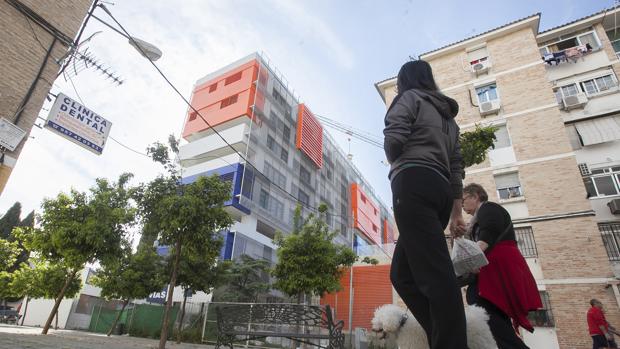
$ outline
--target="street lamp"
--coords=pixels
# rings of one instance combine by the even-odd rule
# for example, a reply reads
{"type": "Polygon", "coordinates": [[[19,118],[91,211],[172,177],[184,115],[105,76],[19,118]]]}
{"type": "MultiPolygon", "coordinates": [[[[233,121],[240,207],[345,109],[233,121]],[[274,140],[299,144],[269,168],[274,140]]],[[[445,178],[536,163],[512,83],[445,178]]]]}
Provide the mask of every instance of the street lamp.
{"type": "MultiPolygon", "coordinates": [[[[158,60],[162,55],[162,51],[154,45],[141,39],[134,37],[130,37],[125,34],[93,14],[90,16],[95,19],[101,23],[105,25],[119,34],[128,39],[129,44],[135,48],[138,52],[146,58],[154,62],[158,60]]],[[[102,4],[98,4],[108,15],[112,16],[109,10],[102,4]]]]}

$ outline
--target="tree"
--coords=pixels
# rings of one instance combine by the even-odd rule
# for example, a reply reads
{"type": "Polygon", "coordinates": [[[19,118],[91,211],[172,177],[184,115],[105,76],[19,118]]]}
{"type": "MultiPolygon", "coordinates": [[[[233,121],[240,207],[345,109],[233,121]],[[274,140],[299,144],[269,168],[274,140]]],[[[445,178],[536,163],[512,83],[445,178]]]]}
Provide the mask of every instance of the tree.
{"type": "Polygon", "coordinates": [[[19,202],[15,202],[12,207],[9,208],[4,215],[0,219],[0,238],[8,240],[11,235],[12,229],[20,225],[21,205],[19,202]]]}
{"type": "MultiPolygon", "coordinates": [[[[20,269],[13,272],[10,287],[13,295],[26,298],[24,311],[21,323],[22,325],[27,314],[28,306],[31,299],[43,298],[50,299],[55,299],[65,286],[67,275],[71,272],[63,263],[55,264],[36,258],[31,261],[32,266],[25,263],[21,265],[20,269]]],[[[73,298],[78,294],[81,288],[81,277],[74,277],[65,288],[63,298],[73,298]]],[[[57,316],[57,310],[53,315],[57,316]]]]}
{"type": "Polygon", "coordinates": [[[13,265],[17,259],[20,252],[18,243],[14,241],[13,242],[0,238],[0,271],[8,271],[13,265]]]}
{"type": "Polygon", "coordinates": [[[13,279],[13,276],[11,270],[20,253],[18,242],[13,242],[0,238],[0,299],[2,299],[5,305],[8,298],[16,297],[10,286],[13,279]]]}
{"type": "Polygon", "coordinates": [[[63,286],[55,296],[55,303],[41,333],[46,335],[54,316],[69,287],[87,263],[98,261],[104,264],[117,258],[122,252],[121,242],[127,234],[127,229],[134,221],[135,211],[130,204],[131,189],[126,186],[133,175],[123,173],[116,182],[112,183],[105,179],[96,179],[96,185],[91,188],[89,193],[81,192],[72,189],[69,193],[60,193],[55,198],[43,200],[42,212],[39,218],[40,227],[21,227],[18,235],[28,250],[35,252],[41,259],[55,266],[60,265],[66,273],[63,286]]]}
{"type": "Polygon", "coordinates": [[[476,125],[475,129],[472,131],[462,133],[460,137],[461,150],[465,167],[469,167],[473,165],[481,163],[485,160],[488,150],[494,148],[494,142],[496,139],[495,133],[498,127],[490,126],[483,127],[479,125],[476,125]]]}
{"type": "MultiPolygon", "coordinates": [[[[227,261],[218,262],[220,250],[223,243],[220,237],[210,243],[196,246],[186,246],[182,251],[182,255],[180,259],[177,283],[184,290],[184,296],[182,305],[177,333],[177,343],[181,343],[182,326],[185,313],[186,302],[189,292],[201,292],[210,293],[212,289],[221,285],[226,281],[226,274],[231,264],[227,261]]],[[[213,238],[217,238],[214,234],[213,238]]]]}
{"type": "Polygon", "coordinates": [[[34,211],[31,211],[24,219],[20,219],[21,213],[21,205],[19,202],[15,202],[13,206],[0,218],[0,239],[5,239],[9,241],[18,241],[20,250],[17,258],[9,269],[13,271],[19,268],[22,263],[27,262],[29,253],[23,246],[21,242],[14,236],[13,231],[15,227],[30,227],[34,226],[34,211]]]}
{"type": "Polygon", "coordinates": [[[349,267],[354,263],[357,257],[349,247],[333,243],[338,231],[330,231],[325,219],[328,207],[322,203],[319,208],[319,217],[312,214],[300,224],[301,209],[298,205],[295,213],[294,228],[293,232],[287,236],[277,233],[274,242],[278,247],[277,251],[278,261],[272,273],[277,279],[273,286],[290,296],[297,296],[299,304],[304,295],[314,295],[321,296],[327,292],[332,292],[340,289],[340,279],[344,267],[349,267]]]}
{"type": "Polygon", "coordinates": [[[232,220],[229,215],[224,209],[223,204],[230,198],[231,188],[229,182],[222,182],[218,176],[201,177],[192,183],[183,184],[176,165],[170,157],[170,153],[178,154],[178,141],[170,135],[168,146],[158,142],[148,148],[147,152],[155,162],[161,163],[168,174],[159,176],[150,182],[141,186],[137,197],[141,218],[144,225],[144,231],[152,235],[156,235],[160,244],[170,246],[172,266],[168,292],[160,338],[159,348],[164,349],[167,341],[170,311],[172,304],[174,287],[177,283],[178,271],[184,246],[198,246],[212,243],[214,235],[232,224],[232,220]]]}
{"type": "Polygon", "coordinates": [[[98,271],[93,281],[93,284],[101,288],[101,296],[107,299],[122,300],[122,308],[113,322],[106,336],[110,336],[125,308],[131,299],[139,299],[146,298],[152,293],[162,289],[166,282],[164,273],[165,267],[162,257],[157,254],[153,246],[140,245],[136,253],[132,253],[131,246],[126,246],[121,257],[113,261],[109,261],[105,264],[102,264],[102,268],[98,271]]]}
{"type": "Polygon", "coordinates": [[[241,255],[240,258],[232,262],[226,276],[226,285],[217,291],[217,300],[227,302],[257,302],[260,296],[268,292],[270,288],[269,282],[265,282],[265,274],[269,271],[270,265],[268,261],[261,259],[255,259],[247,255],[241,255]]]}

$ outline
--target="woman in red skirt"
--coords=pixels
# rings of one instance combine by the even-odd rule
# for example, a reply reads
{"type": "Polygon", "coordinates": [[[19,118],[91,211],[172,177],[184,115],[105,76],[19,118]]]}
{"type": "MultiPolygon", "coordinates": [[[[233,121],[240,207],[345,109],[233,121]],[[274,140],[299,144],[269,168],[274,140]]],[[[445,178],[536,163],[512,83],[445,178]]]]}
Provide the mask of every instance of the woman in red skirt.
{"type": "Polygon", "coordinates": [[[469,184],[463,188],[463,209],[473,217],[470,223],[469,231],[473,240],[477,241],[489,261],[488,265],[480,269],[476,281],[469,285],[466,296],[468,304],[474,304],[485,308],[490,316],[489,325],[499,349],[528,348],[516,332],[520,326],[532,333],[534,329],[527,318],[528,312],[542,308],[542,304],[535,281],[524,258],[518,249],[510,215],[501,205],[488,201],[488,196],[483,187],[477,184],[469,184]]]}

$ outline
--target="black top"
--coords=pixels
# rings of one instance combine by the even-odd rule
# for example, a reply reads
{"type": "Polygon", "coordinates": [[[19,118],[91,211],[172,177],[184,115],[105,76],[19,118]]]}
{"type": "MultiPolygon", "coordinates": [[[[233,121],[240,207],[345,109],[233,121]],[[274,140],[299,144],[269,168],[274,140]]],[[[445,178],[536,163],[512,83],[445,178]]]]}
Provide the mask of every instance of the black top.
{"type": "Polygon", "coordinates": [[[508,228],[508,231],[503,235],[499,241],[516,240],[516,238],[510,215],[507,210],[497,203],[491,202],[484,202],[478,210],[477,215],[477,219],[472,228],[472,237],[474,241],[484,241],[491,247],[497,242],[498,237],[508,228]]]}

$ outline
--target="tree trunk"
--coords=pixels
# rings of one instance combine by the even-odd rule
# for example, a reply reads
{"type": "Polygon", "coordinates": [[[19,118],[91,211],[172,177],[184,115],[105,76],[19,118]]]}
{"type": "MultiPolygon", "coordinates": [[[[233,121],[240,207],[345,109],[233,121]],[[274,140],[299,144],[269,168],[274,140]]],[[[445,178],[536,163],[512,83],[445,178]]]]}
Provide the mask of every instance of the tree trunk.
{"type": "Polygon", "coordinates": [[[57,297],[55,303],[42,331],[42,334],[47,334],[55,315],[56,315],[60,304],[63,298],[68,287],[73,280],[78,271],[73,271],[66,280],[64,285],[57,297]]]}
{"type": "Polygon", "coordinates": [[[175,257],[173,265],[172,273],[169,285],[167,301],[166,303],[163,322],[160,336],[159,349],[165,349],[168,333],[168,328],[170,312],[172,306],[174,287],[175,287],[177,275],[181,249],[182,242],[179,236],[175,245],[175,257]]]}
{"type": "Polygon", "coordinates": [[[21,322],[21,326],[23,326],[25,318],[27,313],[28,307],[29,301],[30,303],[30,299],[27,295],[26,297],[26,302],[23,315],[22,316],[21,322]]]}
{"type": "Polygon", "coordinates": [[[126,299],[123,303],[122,307],[120,311],[117,315],[110,328],[107,334],[107,336],[111,336],[112,333],[117,323],[126,307],[129,301],[129,299],[126,299]]]}
{"type": "Polygon", "coordinates": [[[181,342],[181,334],[183,321],[185,313],[186,302],[187,298],[187,290],[189,289],[184,289],[184,297],[181,311],[179,325],[178,324],[177,344],[180,344],[181,342]]]}
{"type": "MultiPolygon", "coordinates": [[[[303,293],[299,293],[297,297],[297,303],[298,305],[302,305],[303,303],[303,293]]],[[[298,333],[300,333],[301,328],[301,324],[299,320],[299,318],[296,322],[296,328],[295,332],[298,333]]],[[[299,343],[295,340],[293,340],[292,343],[292,349],[296,349],[298,347],[299,343]]]]}

